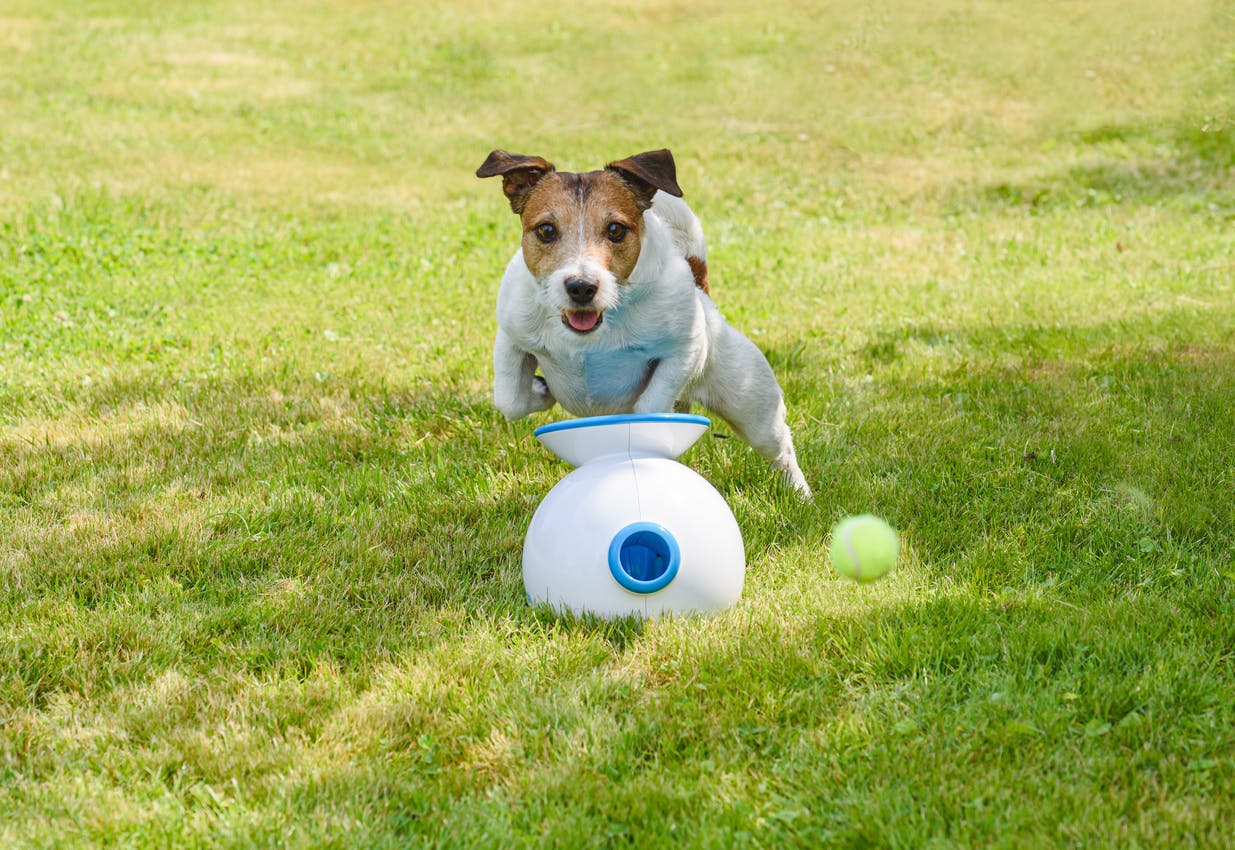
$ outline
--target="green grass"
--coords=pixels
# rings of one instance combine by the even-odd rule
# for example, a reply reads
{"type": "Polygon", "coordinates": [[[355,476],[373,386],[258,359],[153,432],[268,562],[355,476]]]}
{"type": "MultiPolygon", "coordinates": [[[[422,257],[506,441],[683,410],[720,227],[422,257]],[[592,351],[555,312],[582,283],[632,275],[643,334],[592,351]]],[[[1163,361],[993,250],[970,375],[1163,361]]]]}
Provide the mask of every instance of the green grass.
{"type": "Polygon", "coordinates": [[[0,844],[6,847],[979,846],[1235,847],[1235,52],[1235,8],[1225,3],[719,3],[14,3],[0,13],[0,711],[0,844]],[[542,155],[572,170],[664,145],[676,152],[681,183],[709,233],[714,294],[724,313],[766,351],[781,379],[814,504],[799,506],[747,447],[718,428],[686,457],[730,500],[746,537],[749,573],[741,604],[719,616],[644,623],[559,619],[525,606],[519,570],[523,531],[538,500],[567,470],[530,436],[535,421],[506,423],[488,401],[494,294],[518,229],[496,186],[471,175],[493,146],[542,155]],[[868,587],[839,580],[826,563],[827,530],[840,515],[872,510],[900,527],[906,556],[894,576],[868,587]]]}

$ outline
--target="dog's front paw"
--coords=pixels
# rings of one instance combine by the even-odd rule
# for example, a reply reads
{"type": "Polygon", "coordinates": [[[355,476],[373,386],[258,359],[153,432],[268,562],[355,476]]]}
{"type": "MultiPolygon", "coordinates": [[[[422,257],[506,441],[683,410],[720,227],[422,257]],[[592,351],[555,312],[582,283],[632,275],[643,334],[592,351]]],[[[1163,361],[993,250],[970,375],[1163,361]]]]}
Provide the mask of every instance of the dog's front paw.
{"type": "Polygon", "coordinates": [[[531,414],[549,409],[555,404],[556,400],[544,379],[539,376],[534,376],[530,385],[525,390],[503,392],[505,385],[495,386],[494,399],[496,405],[505,418],[511,421],[521,419],[531,414]]]}
{"type": "Polygon", "coordinates": [[[656,395],[645,391],[635,402],[632,408],[632,412],[638,414],[656,414],[673,412],[675,408],[675,402],[672,398],[667,400],[656,395]]]}

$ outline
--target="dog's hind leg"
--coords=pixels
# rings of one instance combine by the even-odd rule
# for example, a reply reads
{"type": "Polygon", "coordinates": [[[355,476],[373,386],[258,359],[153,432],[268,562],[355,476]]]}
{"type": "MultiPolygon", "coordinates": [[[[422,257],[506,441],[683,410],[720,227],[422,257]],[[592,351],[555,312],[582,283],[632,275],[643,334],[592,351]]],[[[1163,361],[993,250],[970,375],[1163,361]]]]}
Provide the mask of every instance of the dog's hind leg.
{"type": "Polygon", "coordinates": [[[811,499],[811,490],[798,464],[791,434],[786,421],[786,410],[782,393],[770,366],[760,350],[740,333],[728,328],[715,351],[704,384],[696,397],[704,406],[716,412],[732,426],[735,432],[781,473],[785,481],[804,499],[811,499]]]}
{"type": "Polygon", "coordinates": [[[745,440],[782,475],[783,479],[804,499],[810,499],[812,494],[798,463],[790,431],[786,422],[786,411],[783,400],[778,399],[774,408],[753,421],[750,417],[742,418],[726,413],[720,413],[740,436],[745,440]]]}

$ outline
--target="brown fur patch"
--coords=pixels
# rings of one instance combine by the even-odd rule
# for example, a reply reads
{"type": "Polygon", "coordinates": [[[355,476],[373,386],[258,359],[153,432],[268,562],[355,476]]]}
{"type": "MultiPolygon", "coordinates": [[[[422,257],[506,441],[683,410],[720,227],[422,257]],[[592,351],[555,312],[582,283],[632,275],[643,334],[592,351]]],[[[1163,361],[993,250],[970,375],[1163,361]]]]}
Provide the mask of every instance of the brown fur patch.
{"type": "Polygon", "coordinates": [[[650,206],[654,194],[659,190],[681,198],[683,193],[676,180],[676,168],[671,152],[666,149],[641,153],[609,164],[605,170],[616,171],[631,185],[644,208],[650,206]]]}
{"type": "Polygon", "coordinates": [[[503,179],[503,191],[509,201],[514,212],[520,213],[530,191],[544,174],[555,170],[553,165],[540,157],[514,154],[501,150],[493,150],[476,173],[477,177],[484,178],[501,175],[503,179]]]}
{"type": "Polygon", "coordinates": [[[687,261],[690,267],[694,277],[695,285],[705,293],[710,293],[707,265],[706,261],[697,257],[686,257],[687,261]]]}
{"type": "Polygon", "coordinates": [[[554,172],[546,174],[530,191],[520,214],[524,229],[522,243],[525,261],[534,275],[541,277],[554,271],[575,257],[586,256],[611,271],[620,282],[625,282],[638,261],[642,227],[642,211],[638,200],[626,183],[615,174],[600,171],[584,173],[554,172]],[[537,229],[546,223],[556,229],[556,239],[547,243],[538,238],[537,229]],[[627,230],[621,241],[615,242],[608,237],[607,228],[615,221],[627,230]]]}

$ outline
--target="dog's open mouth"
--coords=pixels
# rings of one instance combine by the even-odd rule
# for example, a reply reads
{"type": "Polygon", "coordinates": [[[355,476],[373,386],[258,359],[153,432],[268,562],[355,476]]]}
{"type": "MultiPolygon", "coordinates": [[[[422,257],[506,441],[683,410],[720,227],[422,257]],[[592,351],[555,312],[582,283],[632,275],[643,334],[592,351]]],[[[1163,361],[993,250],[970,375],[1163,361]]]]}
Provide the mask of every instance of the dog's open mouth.
{"type": "Polygon", "coordinates": [[[594,331],[603,322],[603,313],[596,310],[583,309],[579,310],[567,310],[562,313],[562,322],[577,333],[584,334],[594,331]]]}

